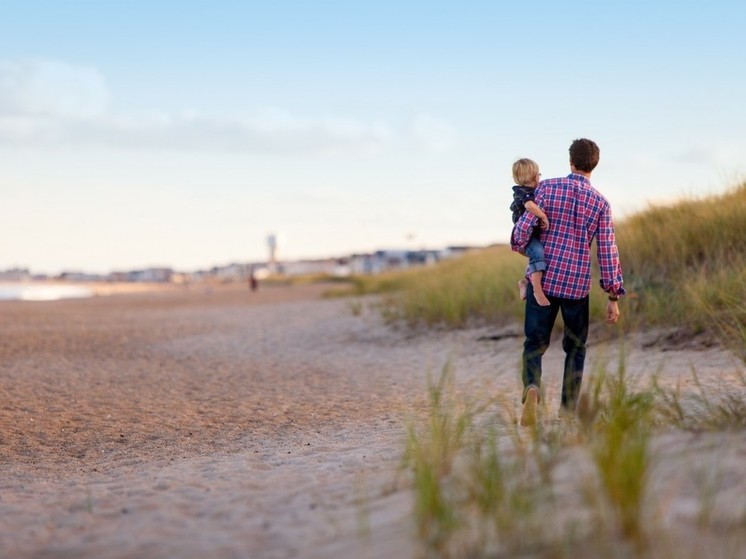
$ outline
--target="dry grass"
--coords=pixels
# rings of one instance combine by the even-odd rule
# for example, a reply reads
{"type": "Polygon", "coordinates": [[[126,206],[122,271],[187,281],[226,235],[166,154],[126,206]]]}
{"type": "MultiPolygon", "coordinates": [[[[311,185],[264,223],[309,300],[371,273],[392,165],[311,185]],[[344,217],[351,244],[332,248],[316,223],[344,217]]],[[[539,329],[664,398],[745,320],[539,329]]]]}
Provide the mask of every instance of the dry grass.
{"type": "MultiPolygon", "coordinates": [[[[662,457],[652,443],[657,435],[670,434],[672,429],[744,429],[746,417],[743,401],[746,385],[744,381],[736,407],[733,401],[714,402],[700,391],[698,398],[682,398],[679,393],[655,386],[631,390],[622,357],[617,371],[610,375],[602,368],[595,371],[585,389],[577,420],[540,421],[534,428],[518,428],[511,406],[495,400],[465,403],[454,396],[448,367],[438,382],[429,382],[430,412],[425,422],[412,424],[405,459],[415,496],[415,517],[424,557],[540,557],[577,558],[614,557],[694,557],[690,544],[658,520],[665,512],[650,487],[651,472],[662,457]]],[[[700,495],[696,538],[714,538],[720,542],[713,556],[739,558],[746,533],[741,520],[726,531],[713,520],[718,497],[728,473],[707,470],[700,495]]]]}
{"type": "MultiPolygon", "coordinates": [[[[653,326],[677,327],[691,334],[704,333],[732,348],[742,359],[746,360],[746,195],[745,183],[720,196],[701,199],[688,199],[667,207],[652,207],[617,224],[617,240],[629,295],[622,303],[622,328],[628,330],[653,326]]],[[[390,320],[404,323],[412,327],[436,327],[461,328],[479,324],[499,324],[513,321],[522,316],[524,304],[519,300],[516,284],[525,270],[526,260],[504,245],[474,252],[455,260],[441,262],[434,266],[372,276],[352,278],[349,284],[334,293],[360,295],[374,293],[385,294],[383,311],[390,320]]],[[[591,320],[600,321],[605,308],[605,296],[595,279],[591,295],[591,320]]]]}
{"type": "MultiPolygon", "coordinates": [[[[687,541],[656,520],[663,514],[651,497],[650,476],[659,457],[652,442],[663,433],[742,433],[746,425],[746,379],[717,398],[707,394],[692,370],[694,390],[664,389],[654,382],[647,389],[632,390],[622,356],[615,375],[599,369],[586,384],[575,421],[539,422],[534,429],[518,428],[510,405],[487,402],[458,405],[448,394],[447,374],[429,388],[431,410],[429,424],[412,426],[406,454],[416,496],[416,516],[425,557],[697,557],[687,541]],[[590,473],[573,479],[569,494],[584,497],[570,506],[560,497],[568,495],[568,482],[559,483],[557,472],[571,468],[567,463],[582,456],[590,473]],[[479,410],[499,408],[488,426],[483,424],[479,410]]],[[[653,326],[675,327],[690,333],[705,333],[717,339],[746,361],[746,190],[745,183],[722,196],[682,202],[667,208],[651,208],[617,225],[617,238],[630,297],[624,302],[624,330],[653,326]]],[[[515,286],[526,260],[499,246],[427,269],[385,278],[388,286],[397,286],[386,298],[386,315],[411,326],[467,327],[476,323],[504,323],[523,314],[515,286]]],[[[700,493],[698,539],[721,542],[715,555],[739,558],[745,539],[742,520],[725,533],[711,521],[720,473],[709,471],[700,493]]],[[[594,288],[591,299],[592,315],[598,319],[605,304],[604,294],[594,288]]]]}
{"type": "Polygon", "coordinates": [[[652,207],[624,221],[618,226],[617,240],[625,274],[625,282],[635,296],[630,319],[635,325],[676,325],[695,332],[707,331],[735,349],[741,348],[739,354],[745,360],[746,332],[746,243],[746,182],[721,196],[698,199],[688,199],[667,207],[652,207]]]}

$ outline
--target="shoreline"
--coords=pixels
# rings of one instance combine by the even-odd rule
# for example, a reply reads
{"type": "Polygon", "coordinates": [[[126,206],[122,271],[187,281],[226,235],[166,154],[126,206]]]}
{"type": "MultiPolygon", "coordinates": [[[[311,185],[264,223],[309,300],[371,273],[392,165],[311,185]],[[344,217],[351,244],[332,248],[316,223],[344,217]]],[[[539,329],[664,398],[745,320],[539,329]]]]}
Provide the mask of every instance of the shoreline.
{"type": "Polygon", "coordinates": [[[175,284],[128,282],[85,282],[54,280],[39,281],[35,280],[25,281],[0,281],[0,301],[25,301],[40,302],[76,298],[76,299],[100,296],[106,296],[135,293],[166,292],[176,290],[183,287],[175,284]]]}

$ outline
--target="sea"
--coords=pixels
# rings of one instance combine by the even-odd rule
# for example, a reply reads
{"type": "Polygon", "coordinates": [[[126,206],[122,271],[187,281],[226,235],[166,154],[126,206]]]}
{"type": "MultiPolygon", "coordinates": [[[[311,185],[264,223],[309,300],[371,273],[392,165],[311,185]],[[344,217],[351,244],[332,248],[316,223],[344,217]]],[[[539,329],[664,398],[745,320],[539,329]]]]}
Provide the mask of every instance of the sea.
{"type": "Polygon", "coordinates": [[[93,292],[90,288],[83,286],[26,282],[24,283],[0,283],[0,300],[44,301],[49,301],[72,298],[84,298],[93,296],[93,292]]]}

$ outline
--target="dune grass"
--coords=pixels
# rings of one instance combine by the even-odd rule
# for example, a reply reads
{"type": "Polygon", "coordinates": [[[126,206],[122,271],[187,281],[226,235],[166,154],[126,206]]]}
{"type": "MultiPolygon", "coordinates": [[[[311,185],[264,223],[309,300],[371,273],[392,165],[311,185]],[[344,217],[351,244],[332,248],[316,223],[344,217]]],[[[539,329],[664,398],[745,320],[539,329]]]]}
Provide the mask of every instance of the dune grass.
{"type": "Polygon", "coordinates": [[[494,247],[441,263],[431,270],[423,270],[422,274],[410,278],[411,282],[401,294],[390,298],[386,315],[393,320],[401,320],[412,326],[424,325],[429,327],[444,325],[458,328],[476,324],[488,323],[492,324],[504,322],[520,316],[523,306],[518,297],[517,283],[523,274],[525,260],[515,255],[506,247],[494,247]]]}
{"type": "MultiPolygon", "coordinates": [[[[661,456],[653,442],[663,434],[743,432],[746,427],[746,378],[718,397],[706,394],[694,370],[686,390],[661,387],[654,377],[649,386],[639,390],[628,378],[623,356],[615,374],[599,367],[586,382],[574,420],[540,421],[533,429],[518,428],[514,404],[492,400],[464,402],[453,397],[451,368],[445,367],[439,380],[429,382],[430,411],[425,422],[410,425],[405,461],[416,499],[415,516],[424,557],[699,557],[704,551],[725,557],[740,557],[746,538],[742,518],[727,528],[717,524],[713,512],[727,476],[712,470],[700,475],[698,524],[685,528],[685,538],[660,521],[665,506],[651,484],[651,476],[661,456]],[[567,475],[583,463],[576,475],[567,475]]],[[[676,328],[688,334],[704,333],[726,345],[746,362],[746,183],[718,197],[685,200],[668,207],[653,207],[617,224],[617,238],[629,296],[622,304],[625,330],[651,327],[676,328]]],[[[383,293],[385,317],[411,326],[457,328],[514,321],[524,313],[515,286],[525,267],[525,259],[500,245],[431,267],[360,280],[357,293],[383,293]]],[[[595,277],[591,300],[592,321],[600,319],[607,301],[595,277]]]]}
{"type": "MultiPolygon", "coordinates": [[[[699,492],[699,517],[689,539],[682,540],[661,521],[666,504],[660,501],[662,488],[651,488],[651,473],[662,457],[653,444],[654,436],[680,428],[743,429],[746,410],[701,394],[696,399],[653,384],[637,389],[627,377],[623,356],[616,372],[610,374],[601,366],[594,372],[584,390],[577,419],[540,420],[534,428],[518,428],[512,405],[485,397],[484,401],[465,402],[454,395],[452,372],[447,366],[437,381],[429,380],[429,415],[411,424],[404,463],[411,476],[416,505],[414,513],[423,557],[546,557],[571,558],[620,557],[699,557],[703,550],[691,548],[692,543],[714,537],[719,546],[708,550],[715,556],[738,557],[746,538],[745,526],[738,520],[728,529],[714,521],[719,493],[728,492],[726,475],[711,470],[706,473],[707,486],[699,492]],[[681,412],[682,422],[670,421],[673,401],[681,412]]],[[[740,391],[746,390],[745,379],[740,391]]]]}
{"type": "MultiPolygon", "coordinates": [[[[424,557],[698,557],[704,552],[726,557],[740,557],[746,542],[743,519],[727,527],[717,523],[713,512],[728,476],[717,471],[700,472],[698,523],[677,533],[660,521],[665,508],[651,484],[651,474],[662,457],[653,442],[663,434],[743,432],[746,427],[746,377],[719,396],[707,395],[694,370],[686,390],[661,387],[654,377],[649,386],[639,389],[627,377],[624,356],[613,375],[599,367],[586,382],[574,420],[540,421],[532,430],[518,427],[513,404],[493,400],[466,404],[449,393],[453,384],[450,368],[445,367],[440,379],[429,383],[430,411],[426,422],[410,426],[405,463],[411,475],[416,502],[415,515],[424,557]],[[568,470],[576,469],[578,463],[586,465],[568,481],[568,470]],[[485,409],[492,409],[490,421],[484,422],[485,409]]],[[[626,330],[655,326],[677,328],[690,334],[705,333],[725,344],[746,362],[746,187],[746,183],[719,197],[686,200],[667,208],[651,208],[617,224],[617,238],[629,295],[622,305],[626,330]]],[[[516,282],[525,267],[525,259],[503,247],[493,247],[434,267],[383,277],[380,287],[371,279],[366,292],[386,292],[384,310],[388,318],[414,326],[461,328],[476,324],[497,324],[521,317],[524,307],[517,297],[516,282]]],[[[599,319],[607,300],[595,285],[591,297],[592,318],[599,319]]]]}
{"type": "Polygon", "coordinates": [[[734,344],[746,346],[746,238],[746,182],[719,196],[697,199],[687,199],[666,207],[652,207],[625,220],[617,228],[617,241],[624,270],[625,282],[636,297],[632,319],[639,325],[667,325],[684,326],[695,332],[708,331],[734,344]]]}
{"type": "Polygon", "coordinates": [[[383,312],[389,320],[402,322],[412,327],[421,326],[443,326],[459,328],[479,323],[495,323],[517,318],[522,311],[522,304],[518,297],[517,282],[522,277],[525,267],[526,259],[513,253],[505,246],[498,246],[474,251],[456,259],[443,261],[433,266],[389,272],[372,276],[358,276],[350,279],[350,285],[332,290],[326,295],[363,295],[375,293],[384,295],[383,312]]]}
{"type": "Polygon", "coordinates": [[[737,375],[736,391],[728,391],[724,396],[717,398],[710,397],[703,388],[696,371],[692,371],[691,376],[695,390],[684,393],[680,384],[674,389],[662,389],[655,380],[653,386],[658,402],[656,413],[662,424],[672,426],[678,429],[695,432],[739,430],[746,429],[746,399],[742,396],[746,388],[746,377],[741,373],[737,375]]]}
{"type": "Polygon", "coordinates": [[[444,476],[451,474],[456,456],[463,449],[465,432],[471,421],[472,410],[453,400],[450,385],[452,379],[450,367],[446,364],[437,382],[428,381],[429,411],[425,433],[412,423],[409,428],[407,448],[405,454],[405,463],[412,468],[416,499],[415,506],[419,539],[425,542],[428,549],[442,549],[457,528],[456,511],[450,498],[445,494],[446,488],[441,482],[444,476]]]}
{"type": "MultiPolygon", "coordinates": [[[[652,207],[617,223],[616,233],[628,296],[622,300],[622,328],[626,330],[649,327],[678,328],[693,334],[705,333],[729,346],[746,362],[746,182],[721,195],[700,199],[686,199],[667,207],[652,207]]],[[[383,311],[388,320],[401,322],[411,327],[432,327],[461,328],[481,324],[498,325],[514,321],[523,315],[523,304],[519,299],[516,285],[525,270],[526,259],[504,246],[495,246],[428,267],[350,279],[352,283],[334,292],[361,295],[375,293],[384,294],[383,311]]],[[[594,278],[591,293],[591,321],[602,320],[606,302],[605,294],[598,288],[597,268],[594,264],[594,278]]]]}
{"type": "Polygon", "coordinates": [[[626,379],[626,371],[622,360],[617,375],[607,378],[604,371],[592,377],[591,392],[594,396],[591,406],[595,412],[591,415],[581,414],[580,418],[589,433],[587,440],[604,493],[614,510],[622,535],[642,547],[646,540],[645,519],[642,508],[647,486],[650,463],[650,444],[654,395],[652,391],[633,392],[626,379]],[[605,389],[606,398],[600,398],[602,384],[605,389]]]}

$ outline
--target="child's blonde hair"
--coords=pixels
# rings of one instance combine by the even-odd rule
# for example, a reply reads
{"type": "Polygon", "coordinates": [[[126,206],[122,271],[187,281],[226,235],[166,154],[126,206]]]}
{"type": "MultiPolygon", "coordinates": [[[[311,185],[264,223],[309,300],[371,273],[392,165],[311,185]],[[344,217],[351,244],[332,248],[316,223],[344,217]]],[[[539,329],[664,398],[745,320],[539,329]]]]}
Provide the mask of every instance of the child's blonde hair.
{"type": "Polygon", "coordinates": [[[539,173],[539,167],[537,163],[530,159],[526,158],[521,158],[514,163],[512,169],[513,177],[517,185],[530,186],[539,173]]]}

